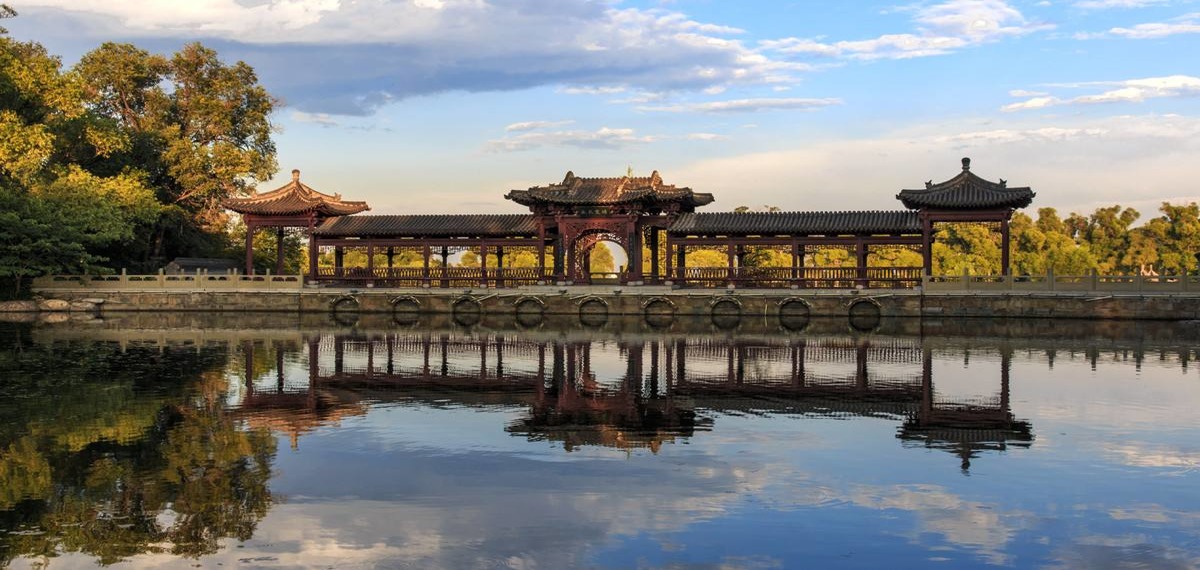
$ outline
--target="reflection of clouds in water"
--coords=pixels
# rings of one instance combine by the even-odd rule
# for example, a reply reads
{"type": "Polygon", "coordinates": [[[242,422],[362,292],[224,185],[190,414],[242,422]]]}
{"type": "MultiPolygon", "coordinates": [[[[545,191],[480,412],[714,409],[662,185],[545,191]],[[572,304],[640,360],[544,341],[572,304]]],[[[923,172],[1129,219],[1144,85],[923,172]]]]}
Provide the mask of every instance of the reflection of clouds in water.
{"type": "Polygon", "coordinates": [[[1104,447],[1106,453],[1125,465],[1135,467],[1166,468],[1172,469],[1180,473],[1195,472],[1200,464],[1200,450],[1187,450],[1169,446],[1150,444],[1139,442],[1133,442],[1124,444],[1111,444],[1104,447]]]}
{"type": "Polygon", "coordinates": [[[1147,543],[1141,540],[1146,537],[1126,537],[1130,540],[1119,538],[1107,538],[1091,543],[1081,541],[1056,553],[1056,562],[1045,567],[1054,570],[1125,570],[1144,569],[1167,570],[1194,570],[1200,567],[1200,559],[1187,551],[1176,547],[1147,543]]]}
{"type": "MultiPolygon", "coordinates": [[[[476,458],[410,453],[375,466],[398,486],[376,500],[354,497],[355,491],[381,491],[364,471],[365,465],[350,461],[338,466],[322,485],[326,491],[317,500],[310,489],[273,508],[258,527],[253,538],[241,547],[230,541],[220,553],[202,560],[205,567],[246,565],[277,568],[310,567],[367,568],[399,564],[417,568],[571,568],[589,565],[586,556],[604,543],[645,534],[665,542],[688,525],[720,517],[749,495],[761,493],[768,480],[766,470],[745,468],[699,456],[680,462],[656,461],[634,465],[609,461],[588,461],[581,464],[550,464],[511,457],[489,461],[486,476],[465,465],[476,458]]],[[[130,560],[129,567],[188,568],[196,561],[146,554],[130,560]]],[[[780,566],[770,559],[728,560],[712,568],[772,568],[780,566]]],[[[89,567],[94,561],[69,555],[55,565],[89,567]]]]}
{"type": "Polygon", "coordinates": [[[909,538],[916,543],[920,542],[920,534],[935,533],[953,545],[971,550],[993,564],[1009,564],[1010,555],[1003,551],[1021,529],[1032,527],[1033,515],[1029,513],[999,511],[995,505],[966,500],[935,485],[897,485],[893,486],[856,486],[850,493],[851,502],[862,507],[881,510],[900,510],[914,513],[920,526],[909,538]]]}
{"type": "Polygon", "coordinates": [[[1194,527],[1200,524],[1200,513],[1176,510],[1156,504],[1144,504],[1121,508],[1114,508],[1109,511],[1109,516],[1115,520],[1122,520],[1137,521],[1160,524],[1171,524],[1183,526],[1194,527]]]}

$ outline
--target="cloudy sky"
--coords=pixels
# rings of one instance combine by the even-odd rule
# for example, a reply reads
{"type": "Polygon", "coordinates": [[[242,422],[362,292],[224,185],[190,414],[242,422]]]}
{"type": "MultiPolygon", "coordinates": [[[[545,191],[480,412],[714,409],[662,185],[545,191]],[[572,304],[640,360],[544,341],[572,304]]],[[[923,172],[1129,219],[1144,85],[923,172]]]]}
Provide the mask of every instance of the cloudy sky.
{"type": "Polygon", "coordinates": [[[906,3],[893,1],[547,0],[8,0],[21,16],[5,24],[15,38],[40,41],[69,64],[104,40],[129,41],[166,54],[195,39],[217,49],[225,60],[246,60],[284,104],[275,116],[281,173],[300,167],[307,182],[320,189],[370,201],[375,213],[520,211],[501,197],[509,189],[558,181],[568,169],[586,177],[658,170],[667,182],[717,194],[714,209],[771,204],[788,209],[896,208],[895,192],[955,175],[961,156],[972,156],[977,174],[1035,188],[1038,205],[1078,211],[1118,202],[1152,213],[1161,201],[1200,200],[1200,15],[1198,0],[953,0],[906,3]]]}

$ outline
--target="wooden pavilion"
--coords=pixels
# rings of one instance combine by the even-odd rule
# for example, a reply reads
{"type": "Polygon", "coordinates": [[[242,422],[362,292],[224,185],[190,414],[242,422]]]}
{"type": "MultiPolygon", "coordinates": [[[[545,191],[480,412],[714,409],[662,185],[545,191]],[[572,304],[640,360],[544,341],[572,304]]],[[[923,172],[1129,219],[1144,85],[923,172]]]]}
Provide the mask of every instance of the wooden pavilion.
{"type": "Polygon", "coordinates": [[[970,172],[970,159],[962,159],[962,172],[944,182],[897,194],[906,209],[889,211],[726,212],[698,213],[695,209],[713,203],[713,195],[665,184],[657,171],[646,177],[582,178],[569,171],[561,182],[510,192],[504,197],[529,208],[529,214],[353,215],[369,209],[365,202],[343,201],[340,196],[320,193],[299,182],[299,171],[293,171],[293,181],[276,191],[225,201],[226,208],[243,214],[248,226],[246,271],[253,271],[252,234],[260,227],[276,227],[281,245],[284,227],[304,227],[309,239],[309,280],[373,286],[496,287],[552,283],[564,285],[595,282],[588,268],[592,251],[602,240],[619,244],[629,260],[617,279],[624,285],[656,284],[704,287],[881,288],[913,287],[932,272],[932,245],[939,224],[982,223],[999,230],[1002,274],[1009,274],[1009,221],[1015,209],[1028,206],[1035,195],[1029,187],[1008,187],[1006,181],[990,182],[970,172]],[[871,263],[872,256],[885,249],[904,249],[921,253],[922,266],[878,267],[871,263]],[[702,249],[724,251],[726,264],[715,267],[689,267],[687,253],[702,249]],[[834,267],[814,265],[819,251],[831,249],[844,250],[855,265],[834,267]],[[450,267],[451,255],[472,251],[479,257],[479,267],[450,267]],[[346,267],[345,254],[353,249],[365,254],[365,266],[346,267]],[[776,261],[770,268],[754,261],[763,252],[773,252],[776,261]],[[320,252],[333,250],[333,265],[319,266],[320,252]],[[523,253],[537,261],[513,268],[513,258],[523,253]],[[402,268],[395,263],[398,252],[411,261],[402,268]],[[780,267],[779,256],[790,259],[790,264],[780,267]]]}
{"type": "Polygon", "coordinates": [[[304,228],[309,236],[315,228],[331,218],[355,214],[369,210],[369,206],[363,201],[344,201],[339,194],[330,195],[318,192],[300,181],[300,170],[293,170],[291,182],[275,190],[251,196],[225,199],[222,204],[225,208],[240,213],[246,226],[246,251],[245,270],[247,274],[253,273],[253,237],[260,228],[275,228],[277,237],[276,266],[274,271],[278,274],[283,272],[283,248],[285,228],[304,228]]]}

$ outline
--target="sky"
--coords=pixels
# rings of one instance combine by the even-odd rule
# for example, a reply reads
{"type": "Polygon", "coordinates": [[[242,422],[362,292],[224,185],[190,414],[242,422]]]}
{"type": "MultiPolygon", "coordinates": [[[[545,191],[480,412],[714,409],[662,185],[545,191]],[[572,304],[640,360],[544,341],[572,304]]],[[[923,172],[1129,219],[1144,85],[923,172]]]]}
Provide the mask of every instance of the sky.
{"type": "Polygon", "coordinates": [[[226,62],[243,60],[255,68],[263,85],[282,102],[274,116],[280,173],[258,187],[265,191],[283,184],[294,167],[316,189],[370,202],[373,213],[522,212],[521,206],[502,199],[507,190],[558,182],[569,169],[580,176],[615,176],[659,170],[665,182],[716,195],[711,211],[771,205],[788,210],[897,209],[896,192],[957,175],[961,157],[971,156],[973,173],[1037,191],[1034,206],[1081,212],[1116,203],[1136,207],[1148,219],[1162,202],[1200,201],[1200,0],[945,0],[941,2],[649,0],[7,0],[20,15],[4,24],[16,39],[39,41],[69,65],[103,41],[126,41],[163,54],[194,40],[216,49],[226,62]]]}

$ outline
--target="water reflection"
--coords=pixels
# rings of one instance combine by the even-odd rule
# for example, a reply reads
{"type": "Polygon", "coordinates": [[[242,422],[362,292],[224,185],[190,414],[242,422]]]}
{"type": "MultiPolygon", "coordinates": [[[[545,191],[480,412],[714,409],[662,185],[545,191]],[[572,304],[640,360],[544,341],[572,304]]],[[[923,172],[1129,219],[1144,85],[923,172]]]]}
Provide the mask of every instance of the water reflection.
{"type": "Polygon", "coordinates": [[[1010,409],[1011,348],[1002,348],[994,394],[958,400],[938,397],[932,371],[933,349],[923,347],[920,338],[850,336],[758,337],[633,336],[610,338],[566,334],[547,339],[526,333],[448,329],[443,331],[327,333],[304,337],[307,381],[286,383],[285,361],[299,358],[297,344],[243,342],[248,383],[237,404],[254,425],[287,431],[295,448],[301,435],[322,424],[366,413],[368,403],[421,400],[467,407],[489,404],[522,405],[529,411],[506,430],[534,441],[554,441],[568,451],[587,445],[658,451],[661,446],[712,428],[712,419],[703,412],[817,415],[839,417],[883,417],[903,420],[896,436],[907,442],[958,454],[963,472],[981,452],[1028,446],[1034,441],[1030,422],[1015,419],[1010,409]],[[263,379],[274,379],[274,385],[261,386],[263,379]],[[592,363],[595,353],[603,364],[592,363]]]}
{"type": "Polygon", "coordinates": [[[223,372],[229,354],[215,347],[183,352],[140,346],[122,348],[114,344],[65,342],[27,343],[19,336],[0,353],[0,376],[4,377],[0,452],[0,530],[0,564],[18,556],[44,560],[64,552],[84,552],[103,565],[151,551],[193,557],[216,552],[223,538],[249,539],[273,501],[268,484],[276,442],[267,430],[245,429],[223,405],[229,382],[223,372]]]}
{"type": "Polygon", "coordinates": [[[732,330],[711,321],[651,323],[615,319],[587,327],[481,321],[470,327],[425,317],[402,327],[385,317],[348,324],[296,316],[140,315],[81,325],[22,325],[4,330],[0,364],[0,565],[126,563],[136,566],[202,565],[492,567],[664,567],[923,566],[940,559],[959,567],[1002,565],[1078,566],[1113,551],[1137,567],[1194,566],[1187,553],[1200,537],[1200,501],[1186,494],[1195,482],[1197,384],[1188,369],[1195,354],[1196,326],[1123,323],[881,321],[868,333],[844,321],[809,321],[799,330],[743,319],[732,330]],[[1162,380],[1165,370],[1183,371],[1183,382],[1162,380]],[[797,528],[821,540],[796,542],[797,528]]]}

